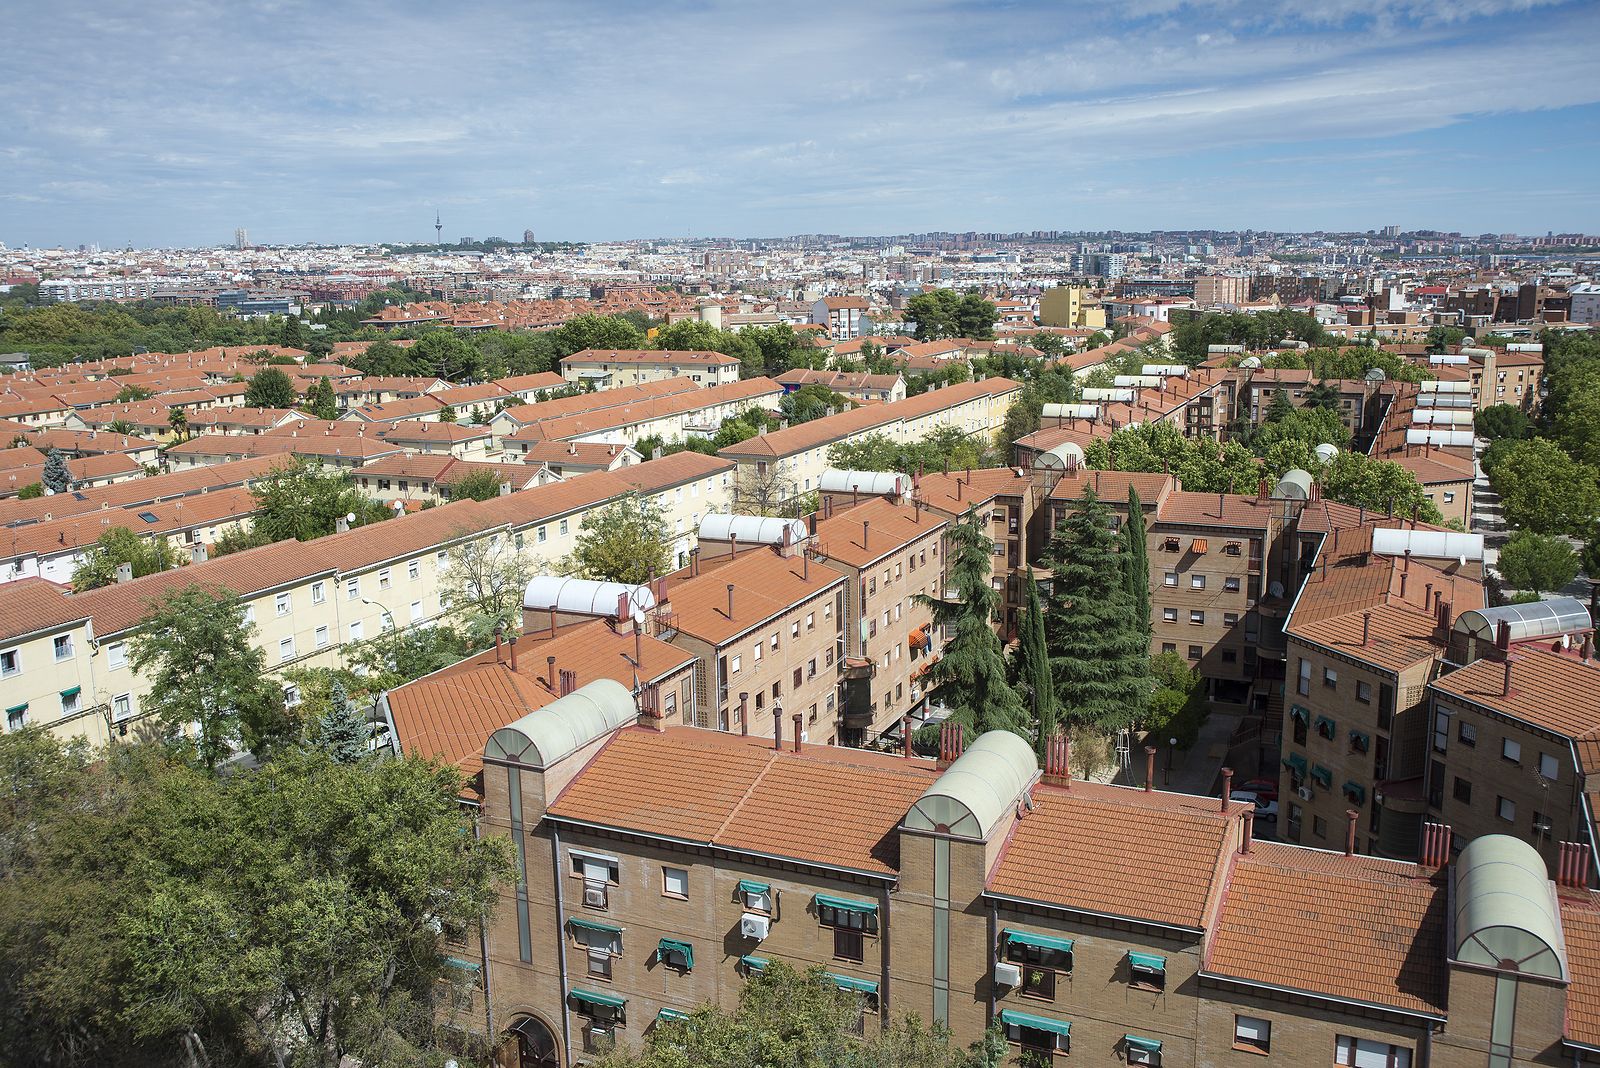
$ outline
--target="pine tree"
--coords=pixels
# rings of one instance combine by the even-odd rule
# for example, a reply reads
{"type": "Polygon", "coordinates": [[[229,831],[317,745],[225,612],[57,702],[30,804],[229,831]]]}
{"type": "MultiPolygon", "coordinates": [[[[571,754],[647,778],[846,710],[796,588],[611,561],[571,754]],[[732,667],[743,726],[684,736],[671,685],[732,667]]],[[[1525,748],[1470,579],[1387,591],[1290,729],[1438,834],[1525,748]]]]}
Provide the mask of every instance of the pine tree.
{"type": "Polygon", "coordinates": [[[318,382],[308,389],[302,407],[309,414],[317,418],[331,421],[338,418],[338,411],[336,395],[327,376],[322,376],[318,382]]]}
{"type": "Polygon", "coordinates": [[[1141,500],[1135,488],[1129,483],[1129,518],[1122,531],[1123,584],[1135,612],[1139,631],[1148,643],[1151,632],[1151,594],[1149,582],[1149,564],[1147,536],[1141,500]]]}
{"type": "Polygon", "coordinates": [[[368,727],[350,700],[342,682],[336,679],[330,685],[328,708],[316,725],[314,735],[315,743],[328,753],[336,763],[349,764],[357,762],[368,753],[368,727]]]}
{"type": "Polygon", "coordinates": [[[1045,638],[1045,623],[1037,584],[1030,570],[1027,576],[1027,601],[1021,621],[1019,644],[1012,659],[1012,676],[1014,685],[1032,712],[1036,749],[1043,761],[1046,744],[1057,733],[1058,711],[1050,660],[1045,638]]]}
{"type": "Polygon", "coordinates": [[[928,671],[933,686],[929,697],[951,709],[950,721],[964,725],[972,737],[999,728],[1027,737],[1030,721],[1021,698],[1008,681],[1003,647],[992,623],[1000,596],[990,583],[993,543],[975,511],[971,511],[948,530],[947,577],[957,596],[949,600],[917,594],[917,601],[932,608],[934,624],[953,632],[940,660],[928,671]]]}
{"type": "Polygon", "coordinates": [[[300,349],[303,345],[300,320],[296,315],[291,314],[285,317],[280,334],[280,344],[284,347],[300,349]]]}
{"type": "Polygon", "coordinates": [[[1058,701],[1064,720],[1110,733],[1141,720],[1148,697],[1148,637],[1138,630],[1137,616],[1123,584],[1123,561],[1117,550],[1117,537],[1109,529],[1109,511],[1089,487],[1073,509],[1064,517],[1046,550],[1054,578],[1046,602],[1045,628],[1058,701]]]}
{"type": "Polygon", "coordinates": [[[48,452],[41,479],[46,489],[54,493],[64,493],[71,487],[72,477],[64,452],[57,448],[51,448],[48,452]]]}

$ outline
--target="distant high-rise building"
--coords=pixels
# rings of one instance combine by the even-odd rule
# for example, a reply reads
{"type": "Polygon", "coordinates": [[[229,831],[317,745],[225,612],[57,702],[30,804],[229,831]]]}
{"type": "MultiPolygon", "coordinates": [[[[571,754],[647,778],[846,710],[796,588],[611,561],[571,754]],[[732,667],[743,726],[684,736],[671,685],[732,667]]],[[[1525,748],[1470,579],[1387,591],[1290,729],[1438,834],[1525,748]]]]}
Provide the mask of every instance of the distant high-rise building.
{"type": "Polygon", "coordinates": [[[1383,228],[1382,235],[1387,238],[1393,238],[1398,237],[1401,231],[1399,225],[1388,225],[1383,228]]]}
{"type": "Polygon", "coordinates": [[[531,229],[525,229],[523,233],[523,243],[528,245],[535,244],[535,232],[531,229]]]}
{"type": "Polygon", "coordinates": [[[442,222],[439,214],[436,210],[436,219],[435,223],[436,235],[436,244],[442,245],[442,222]]]}
{"type": "Polygon", "coordinates": [[[246,228],[237,228],[234,233],[234,241],[236,249],[241,250],[245,249],[249,246],[248,235],[246,228]]]}

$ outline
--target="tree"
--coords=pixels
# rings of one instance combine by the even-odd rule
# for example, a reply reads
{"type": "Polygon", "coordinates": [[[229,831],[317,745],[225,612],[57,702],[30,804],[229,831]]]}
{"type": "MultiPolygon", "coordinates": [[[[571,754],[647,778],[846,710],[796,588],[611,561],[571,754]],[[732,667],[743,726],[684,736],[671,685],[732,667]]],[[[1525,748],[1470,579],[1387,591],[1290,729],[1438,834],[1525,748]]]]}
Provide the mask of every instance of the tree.
{"type": "MultiPolygon", "coordinates": [[[[478,647],[484,646],[496,627],[512,628],[520,633],[523,597],[528,583],[536,573],[532,564],[522,556],[511,537],[501,534],[496,536],[463,541],[450,551],[448,568],[441,579],[441,603],[448,604],[450,613],[457,617],[467,637],[478,647]]],[[[470,533],[463,528],[455,533],[460,537],[470,533]]]]}
{"type": "Polygon", "coordinates": [[[124,563],[132,566],[132,577],[137,578],[178,567],[178,555],[164,536],[143,537],[128,528],[112,527],[103,532],[89,548],[73,572],[72,583],[75,593],[110,585],[116,581],[118,567],[124,563]]]}
{"type": "Polygon", "coordinates": [[[188,428],[188,421],[186,411],[181,407],[174,407],[169,410],[168,419],[169,426],[177,438],[182,439],[187,436],[188,428]]]}
{"type": "Polygon", "coordinates": [[[1179,749],[1193,746],[1205,718],[1204,681],[1199,672],[1190,667],[1189,662],[1176,652],[1163,652],[1150,658],[1151,672],[1155,687],[1151,696],[1148,714],[1140,726],[1159,739],[1176,738],[1179,749]]]}
{"type": "Polygon", "coordinates": [[[413,364],[424,373],[449,381],[479,378],[480,356],[473,344],[455,331],[447,329],[433,329],[422,335],[409,352],[413,364]]]}
{"type": "Polygon", "coordinates": [[[1520,408],[1506,404],[1497,404],[1480,411],[1475,417],[1474,428],[1478,436],[1490,441],[1519,440],[1529,436],[1532,430],[1532,421],[1520,408]]]}
{"type": "Polygon", "coordinates": [[[1344,450],[1321,470],[1318,480],[1325,498],[1354,507],[1363,507],[1371,511],[1391,511],[1402,516],[1416,514],[1424,523],[1443,524],[1442,515],[1426,493],[1413,472],[1394,461],[1376,460],[1360,453],[1344,450]]]}
{"type": "Polygon", "coordinates": [[[398,686],[454,664],[488,644],[487,639],[474,643],[454,627],[441,621],[429,626],[398,629],[384,628],[379,634],[353,645],[347,643],[342,650],[344,661],[353,677],[341,677],[340,681],[353,692],[375,693],[398,686]],[[354,686],[353,680],[359,680],[360,686],[354,686]]]}
{"type": "Polygon", "coordinates": [[[278,341],[279,345],[286,348],[303,349],[303,341],[301,329],[301,323],[297,315],[291,314],[284,317],[278,341]]]}
{"type": "Polygon", "coordinates": [[[58,448],[50,447],[42,473],[41,480],[46,489],[53,493],[64,493],[70,489],[73,479],[65,454],[58,448]]]}
{"type": "Polygon", "coordinates": [[[1148,695],[1149,634],[1139,630],[1137,613],[1122,579],[1123,561],[1117,550],[1117,537],[1110,531],[1108,509],[1091,488],[1062,519],[1045,552],[1054,579],[1046,601],[1046,636],[1054,673],[1057,698],[1065,718],[1073,724],[1088,725],[1109,733],[1142,720],[1148,695]]]}
{"type": "Polygon", "coordinates": [[[1036,581],[1030,568],[1026,577],[1027,599],[1020,622],[1019,642],[1013,654],[1011,677],[1015,688],[1024,699],[1032,714],[1036,752],[1043,762],[1047,744],[1057,734],[1058,712],[1051,665],[1046,641],[1044,616],[1036,581]]]}
{"type": "Polygon", "coordinates": [[[136,385],[128,385],[122,387],[115,396],[114,403],[123,404],[147,400],[154,396],[154,391],[148,388],[136,385]]]}
{"type": "Polygon", "coordinates": [[[1129,518],[1121,532],[1121,549],[1123,565],[1123,587],[1134,610],[1138,629],[1148,643],[1151,633],[1151,615],[1152,601],[1149,580],[1149,561],[1146,528],[1141,499],[1130,481],[1129,492],[1129,518]]]}
{"type": "Polygon", "coordinates": [[[1564,539],[1523,530],[1513,535],[1500,550],[1497,569],[1508,584],[1520,590],[1539,592],[1559,591],[1575,579],[1579,569],[1579,557],[1564,539]]]}
{"type": "Polygon", "coordinates": [[[915,601],[932,609],[933,623],[950,635],[940,658],[928,668],[931,700],[951,709],[950,720],[965,725],[974,737],[992,730],[1008,730],[1025,737],[1029,734],[1029,718],[1018,695],[1008,680],[1003,647],[992,625],[1001,596],[991,585],[993,542],[974,508],[947,529],[946,572],[948,585],[956,591],[953,600],[919,593],[915,601]]]}
{"type": "Polygon", "coordinates": [[[502,478],[499,472],[480,468],[471,471],[449,485],[451,500],[461,500],[486,501],[499,495],[502,478]]]}
{"type": "Polygon", "coordinates": [[[44,487],[42,482],[35,482],[22,486],[19,490],[17,496],[19,500],[29,500],[42,498],[44,495],[44,487]]]}
{"type": "Polygon", "coordinates": [[[26,1064],[243,1065],[333,1068],[342,1063],[413,1065],[444,1063],[452,1027],[464,1024],[436,997],[444,983],[466,986],[448,964],[446,943],[483,921],[510,869],[510,850],[502,838],[477,839],[458,800],[459,775],[416,758],[341,766],[320,753],[287,751],[263,767],[215,777],[173,761],[156,745],[120,745],[96,762],[30,731],[0,737],[0,788],[8,796],[38,790],[25,810],[0,809],[0,835],[26,839],[0,886],[0,932],[10,964],[0,982],[9,1010],[0,1023],[7,1061],[26,1064]]]}
{"type": "Polygon", "coordinates": [[[316,418],[330,421],[337,419],[339,414],[336,394],[327,376],[322,376],[306,393],[301,409],[316,418]]]}
{"type": "MultiPolygon", "coordinates": [[[[741,333],[719,329],[699,320],[682,320],[660,329],[654,342],[655,347],[664,350],[713,351],[739,359],[741,365],[760,362],[763,351],[741,333]]],[[[742,373],[742,377],[751,377],[750,373],[742,373]]]]}
{"type": "Polygon", "coordinates": [[[549,332],[556,357],[561,358],[586,349],[629,350],[644,348],[645,336],[632,322],[619,317],[583,314],[568,319],[561,327],[549,332]]]}
{"type": "Polygon", "coordinates": [[[271,544],[272,539],[264,533],[241,524],[236,524],[229,527],[217,538],[210,551],[210,556],[214,558],[271,544]]]}
{"type": "Polygon", "coordinates": [[[952,325],[955,336],[975,340],[988,340],[994,337],[993,328],[999,317],[996,306],[976,292],[969,292],[961,297],[954,310],[952,325]]]}
{"type": "Polygon", "coordinates": [[[382,513],[371,510],[372,503],[355,488],[353,479],[347,472],[323,467],[320,462],[298,459],[275,468],[250,488],[259,512],[253,520],[252,532],[270,542],[290,539],[308,541],[334,532],[341,518],[355,513],[359,518],[382,513]]]}
{"type": "Polygon", "coordinates": [[[402,376],[416,374],[417,368],[409,349],[402,348],[387,340],[377,340],[368,345],[362,354],[349,360],[349,364],[369,376],[402,376]]]}
{"type": "Polygon", "coordinates": [[[1589,533],[1600,510],[1600,470],[1574,460],[1554,442],[1542,437],[1511,443],[1487,468],[1494,491],[1500,495],[1505,519],[1508,525],[1542,534],[1561,534],[1583,536],[1589,533]]]}
{"type": "Polygon", "coordinates": [[[370,728],[349,698],[342,682],[336,678],[331,684],[327,710],[316,724],[313,740],[336,764],[355,764],[369,754],[370,728]]]}
{"type": "Polygon", "coordinates": [[[672,558],[673,537],[670,525],[658,505],[636,494],[629,494],[589,514],[583,521],[577,536],[570,564],[573,575],[589,579],[640,584],[669,571],[672,558]]]}
{"type": "Polygon", "coordinates": [[[292,382],[286,373],[276,367],[269,366],[263,368],[250,378],[244,401],[245,406],[256,408],[293,408],[297,401],[297,395],[292,382]]]}
{"type": "Polygon", "coordinates": [[[232,592],[193,584],[171,590],[155,603],[130,644],[130,662],[137,673],[149,681],[151,689],[145,707],[171,736],[180,737],[192,727],[195,734],[182,745],[209,770],[242,744],[258,755],[278,739],[285,727],[283,692],[266,677],[265,655],[253,640],[254,626],[246,622],[232,592]]]}
{"type": "Polygon", "coordinates": [[[457,410],[452,406],[447,404],[439,409],[437,416],[439,421],[445,423],[455,423],[459,420],[457,410]]]}

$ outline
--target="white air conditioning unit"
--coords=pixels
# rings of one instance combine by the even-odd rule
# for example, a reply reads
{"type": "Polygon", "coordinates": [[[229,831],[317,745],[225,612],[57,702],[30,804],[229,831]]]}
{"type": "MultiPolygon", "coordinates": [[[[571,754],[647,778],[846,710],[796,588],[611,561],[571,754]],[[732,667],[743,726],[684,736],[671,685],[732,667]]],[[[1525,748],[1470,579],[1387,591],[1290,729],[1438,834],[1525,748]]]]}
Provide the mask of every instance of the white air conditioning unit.
{"type": "Polygon", "coordinates": [[[770,917],[749,913],[742,914],[740,925],[740,932],[743,937],[761,941],[765,940],[770,933],[770,917]]]}
{"type": "Polygon", "coordinates": [[[1008,962],[1000,961],[995,964],[994,981],[996,985],[1011,988],[1017,987],[1021,980],[1021,970],[1019,966],[1008,962]]]}
{"type": "Polygon", "coordinates": [[[1308,786],[1303,786],[1297,789],[1297,794],[1300,799],[1306,801],[1311,801],[1314,795],[1312,789],[1308,786]]]}
{"type": "Polygon", "coordinates": [[[590,907],[603,908],[607,907],[607,890],[602,886],[585,886],[583,893],[583,905],[590,907]]]}

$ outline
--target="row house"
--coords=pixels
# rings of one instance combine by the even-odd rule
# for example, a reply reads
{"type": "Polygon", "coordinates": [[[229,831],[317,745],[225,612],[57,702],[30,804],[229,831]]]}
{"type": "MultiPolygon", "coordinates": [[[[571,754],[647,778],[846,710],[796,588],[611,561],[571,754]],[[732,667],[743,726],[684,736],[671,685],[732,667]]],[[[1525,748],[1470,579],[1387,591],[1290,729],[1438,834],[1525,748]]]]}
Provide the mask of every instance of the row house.
{"type": "MultiPolygon", "coordinates": [[[[691,382],[678,379],[651,382],[594,393],[582,393],[513,406],[496,413],[489,423],[498,438],[521,435],[545,421],[607,408],[689,392],[698,388],[691,382]]],[[[543,434],[533,434],[533,438],[543,438],[543,434]]]]}
{"type": "MultiPolygon", "coordinates": [[[[146,474],[145,466],[130,456],[123,454],[108,454],[79,457],[66,461],[70,476],[68,496],[86,491],[142,479],[146,474]]],[[[42,484],[46,458],[34,463],[10,467],[0,472],[0,498],[16,498],[25,487],[42,484]]],[[[27,453],[36,453],[34,449],[28,448],[27,453]]]]}
{"type": "Polygon", "coordinates": [[[715,352],[694,350],[620,350],[586,349],[561,359],[561,375],[566,382],[585,385],[599,391],[680,377],[702,387],[728,384],[739,381],[741,364],[738,358],[715,352]]]}
{"type": "MultiPolygon", "coordinates": [[[[284,463],[278,457],[258,457],[208,467],[133,478],[98,487],[76,485],[71,493],[49,495],[29,500],[0,500],[0,528],[17,526],[97,512],[107,509],[120,509],[246,485],[284,463]]],[[[0,459],[25,450],[12,449],[0,452],[0,459]]],[[[0,469],[0,481],[6,480],[14,469],[0,469]]],[[[42,466],[44,455],[39,454],[37,463],[29,466],[42,466]]],[[[75,464],[85,461],[69,461],[69,468],[76,470],[75,464]]]]}
{"type": "Polygon", "coordinates": [[[456,483],[470,475],[487,472],[497,477],[502,494],[516,492],[559,480],[543,469],[519,464],[490,463],[461,460],[449,455],[418,455],[408,453],[383,458],[356,469],[352,476],[364,495],[384,503],[401,502],[420,505],[425,502],[443,503],[454,496],[452,490],[456,483]]]}

